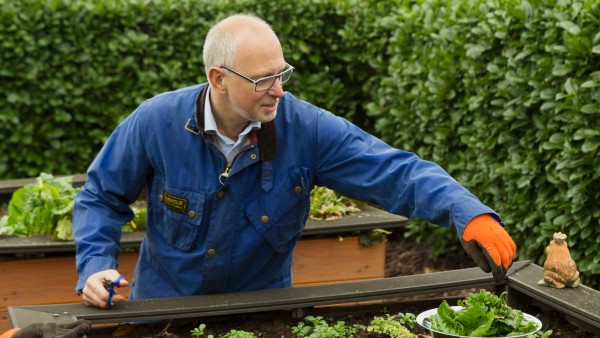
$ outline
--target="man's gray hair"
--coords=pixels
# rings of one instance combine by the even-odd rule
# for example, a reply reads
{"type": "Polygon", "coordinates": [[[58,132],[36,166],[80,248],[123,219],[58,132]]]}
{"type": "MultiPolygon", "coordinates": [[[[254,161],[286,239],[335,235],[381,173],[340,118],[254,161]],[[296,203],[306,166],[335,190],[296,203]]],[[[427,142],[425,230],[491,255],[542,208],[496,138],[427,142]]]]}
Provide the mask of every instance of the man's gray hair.
{"type": "Polygon", "coordinates": [[[232,19],[239,19],[244,18],[256,25],[264,26],[270,30],[275,34],[271,26],[264,20],[252,14],[236,14],[220,21],[211,28],[207,34],[204,44],[203,51],[203,59],[207,76],[210,67],[219,67],[224,66],[236,68],[238,62],[236,52],[236,40],[231,28],[231,25],[227,23],[232,19]]]}

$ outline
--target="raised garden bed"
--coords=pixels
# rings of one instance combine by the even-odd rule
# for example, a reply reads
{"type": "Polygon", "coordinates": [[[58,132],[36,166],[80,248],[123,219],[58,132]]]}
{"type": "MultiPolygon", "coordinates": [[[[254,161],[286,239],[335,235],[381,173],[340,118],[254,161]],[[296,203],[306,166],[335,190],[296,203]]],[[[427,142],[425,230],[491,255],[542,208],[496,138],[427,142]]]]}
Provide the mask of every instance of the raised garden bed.
{"type": "MultiPolygon", "coordinates": [[[[526,261],[514,263],[504,285],[495,283],[490,275],[474,268],[382,279],[287,289],[267,290],[226,294],[133,301],[120,303],[108,311],[74,304],[16,307],[9,308],[14,325],[23,326],[33,321],[66,322],[81,318],[91,320],[95,328],[87,337],[108,337],[117,329],[127,332],[133,328],[122,323],[160,319],[166,321],[159,324],[136,326],[135,332],[129,332],[129,337],[190,337],[190,331],[201,323],[206,324],[212,334],[224,334],[232,329],[252,331],[259,337],[293,337],[288,329],[309,314],[331,316],[345,321],[347,325],[362,323],[375,315],[392,314],[400,312],[417,314],[421,311],[437,307],[442,298],[430,298],[426,300],[415,300],[410,297],[457,290],[495,290],[502,286],[508,291],[509,304],[519,310],[518,304],[529,304],[527,312],[539,318],[543,324],[543,330],[555,329],[555,336],[595,338],[600,331],[596,304],[600,301],[600,293],[584,286],[561,294],[561,290],[551,297],[545,293],[547,288],[536,285],[542,268],[526,261]],[[578,307],[573,314],[586,321],[588,326],[585,330],[570,324],[561,315],[560,309],[568,306],[578,307]],[[381,300],[381,302],[367,305],[348,305],[354,301],[381,300]],[[576,294],[586,295],[588,303],[578,304],[576,294]],[[121,323],[114,326],[104,326],[110,323],[121,323]]],[[[452,304],[458,297],[446,297],[442,297],[452,304]]],[[[361,335],[355,337],[384,337],[376,335],[361,335]]],[[[416,327],[414,333],[425,334],[416,327]]]]}
{"type": "MultiPolygon", "coordinates": [[[[190,337],[190,330],[202,323],[209,325],[206,333],[218,335],[227,333],[232,329],[240,329],[253,331],[260,337],[289,337],[289,327],[296,324],[302,316],[310,314],[323,314],[332,315],[350,324],[366,320],[376,314],[400,312],[416,312],[434,307],[442,299],[452,300],[454,293],[447,290],[436,295],[415,294],[405,301],[400,301],[400,308],[396,307],[397,301],[379,300],[369,308],[352,304],[363,298],[349,300],[351,303],[317,305],[293,310],[291,316],[287,310],[279,310],[274,312],[244,313],[233,312],[224,316],[217,314],[197,318],[179,319],[156,326],[146,325],[137,328],[131,337],[147,337],[151,336],[172,337],[190,337]]],[[[539,279],[535,268],[521,271],[517,264],[512,282],[513,288],[509,287],[511,302],[539,317],[544,324],[544,329],[554,329],[556,335],[567,337],[594,337],[598,335],[599,310],[598,291],[583,287],[583,292],[579,289],[553,294],[556,290],[534,286],[527,279],[539,279]],[[520,282],[518,276],[525,271],[528,277],[520,282]],[[575,322],[578,326],[570,325],[575,322]]],[[[46,238],[22,238],[23,242],[15,243],[15,238],[0,238],[0,261],[13,261],[15,255],[30,255],[34,252],[41,252],[49,259],[68,258],[75,247],[72,243],[50,241],[46,238]],[[8,245],[2,246],[2,240],[7,240],[8,245]]],[[[44,310],[40,311],[31,302],[24,305],[10,304],[12,324],[21,326],[26,324],[23,319],[50,321],[69,320],[79,317],[76,313],[83,307],[78,298],[71,304],[62,304],[64,300],[50,304],[38,303],[44,310]],[[78,311],[70,311],[72,305],[78,311]]],[[[346,235],[341,243],[334,234],[339,232],[340,221],[316,223],[327,225],[323,227],[316,227],[312,233],[309,224],[298,250],[304,242],[331,241],[327,246],[331,249],[333,243],[348,245],[355,241],[346,235]]],[[[366,230],[374,228],[388,228],[396,226],[386,224],[388,216],[397,217],[380,211],[384,220],[379,219],[377,225],[364,227],[363,214],[352,215],[358,220],[344,225],[355,230],[366,230]]],[[[52,293],[47,287],[50,283],[41,276],[41,271],[48,265],[42,264],[38,266],[38,280],[43,284],[33,287],[21,287],[22,294],[32,294],[31,290],[45,290],[37,293],[52,293]]],[[[87,337],[102,337],[112,335],[117,327],[110,324],[97,324],[87,337]]],[[[144,234],[133,233],[124,235],[124,246],[137,247],[144,234]]],[[[312,283],[309,279],[304,283],[310,288],[320,283],[334,283],[335,288],[340,285],[339,280],[331,280],[312,283]]],[[[309,261],[315,259],[311,254],[320,250],[308,245],[305,258],[309,261]]],[[[56,283],[70,289],[76,277],[69,277],[69,281],[56,283]]],[[[461,281],[465,277],[462,271],[449,271],[461,281]]],[[[331,255],[326,255],[328,264],[334,266],[347,264],[348,258],[339,264],[330,262],[331,255]]],[[[371,267],[364,266],[355,271],[372,273],[371,267]]],[[[404,265],[411,266],[415,265],[415,261],[400,259],[404,265]]],[[[50,279],[56,278],[57,270],[50,270],[50,279]]],[[[128,330],[127,325],[117,324],[120,330],[128,330]]],[[[70,272],[74,274],[74,262],[70,261],[70,272]]],[[[406,220],[394,223],[399,227],[405,224],[406,220]]],[[[17,294],[9,291],[5,300],[17,294]]],[[[302,259],[298,258],[294,268],[297,269],[302,259]]],[[[334,272],[330,275],[334,277],[340,276],[340,272],[334,272]]],[[[125,322],[132,314],[127,314],[122,318],[125,322]]],[[[135,253],[130,253],[123,256],[132,255],[135,265],[135,253]]],[[[446,268],[453,269],[452,265],[445,264],[446,268]]],[[[369,279],[365,273],[360,279],[369,279]]],[[[301,283],[295,280],[294,284],[298,287],[301,283]]],[[[168,311],[161,303],[158,307],[168,311]]],[[[322,265],[323,259],[315,258],[322,265]]],[[[234,294],[223,297],[238,297],[234,294]]],[[[105,323],[122,322],[111,320],[105,323]]],[[[469,283],[473,283],[473,278],[469,278],[469,283]]],[[[497,284],[490,289],[498,289],[497,284]]],[[[378,335],[366,335],[371,338],[378,335]]]]}
{"type": "MultiPolygon", "coordinates": [[[[379,209],[368,206],[361,206],[361,212],[351,214],[341,219],[330,221],[322,221],[308,220],[304,233],[294,253],[293,276],[293,285],[298,286],[377,278],[383,278],[385,273],[385,243],[369,247],[361,246],[356,232],[364,233],[378,228],[389,229],[405,226],[407,218],[390,214],[379,209]],[[328,269],[322,270],[323,262],[328,262],[328,269]]],[[[77,279],[74,256],[75,244],[71,241],[56,241],[47,236],[23,237],[6,237],[0,237],[0,274],[8,281],[0,291],[0,331],[11,327],[8,318],[7,307],[12,306],[80,302],[74,291],[74,286],[77,279]],[[31,290],[44,290],[44,292],[31,292],[31,290]]],[[[123,248],[129,249],[119,257],[120,271],[127,276],[133,276],[137,255],[135,251],[144,237],[144,232],[123,233],[121,243],[123,248]]],[[[122,291],[127,297],[128,288],[122,291]]]]}

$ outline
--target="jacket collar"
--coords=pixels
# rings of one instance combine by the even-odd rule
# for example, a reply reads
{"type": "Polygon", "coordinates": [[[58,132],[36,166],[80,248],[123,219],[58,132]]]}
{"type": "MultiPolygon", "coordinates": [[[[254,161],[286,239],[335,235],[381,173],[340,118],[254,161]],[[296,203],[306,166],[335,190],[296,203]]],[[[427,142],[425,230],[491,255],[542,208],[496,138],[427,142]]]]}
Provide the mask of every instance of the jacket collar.
{"type": "MultiPolygon", "coordinates": [[[[274,120],[272,121],[261,124],[261,129],[253,130],[249,136],[249,139],[257,139],[259,150],[259,159],[262,161],[275,159],[277,147],[277,140],[275,124],[274,120]]],[[[202,88],[196,99],[196,106],[194,114],[187,122],[185,126],[186,130],[196,135],[202,135],[206,138],[211,136],[204,133],[205,128],[204,123],[204,110],[206,99],[207,101],[208,83],[202,87],[202,88]]]]}

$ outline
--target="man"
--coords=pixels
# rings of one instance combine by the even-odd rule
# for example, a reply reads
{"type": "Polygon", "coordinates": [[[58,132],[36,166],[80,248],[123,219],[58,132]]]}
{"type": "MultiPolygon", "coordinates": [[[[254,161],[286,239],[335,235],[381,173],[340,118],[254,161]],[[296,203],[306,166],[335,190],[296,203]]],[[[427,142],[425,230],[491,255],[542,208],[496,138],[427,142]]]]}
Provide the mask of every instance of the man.
{"type": "MultiPolygon", "coordinates": [[[[516,255],[515,244],[499,222],[499,216],[453,179],[441,168],[410,153],[393,148],[341,118],[283,92],[283,86],[295,69],[285,61],[279,39],[267,23],[251,15],[234,15],[216,24],[207,35],[203,52],[208,83],[161,94],[143,103],[114,131],[88,170],[88,180],[76,199],[74,218],[74,235],[77,246],[78,290],[88,306],[109,307],[105,280],[115,281],[120,275],[116,269],[121,225],[133,217],[129,207],[145,185],[147,197],[146,237],[140,248],[140,255],[132,283],[122,278],[118,286],[131,286],[130,299],[156,298],[286,287],[291,286],[292,253],[308,216],[310,191],[314,185],[326,186],[348,197],[378,204],[390,212],[410,217],[419,217],[440,225],[456,227],[465,248],[481,268],[501,279],[516,255]]],[[[124,297],[115,295],[111,302],[123,301],[124,297]]]]}

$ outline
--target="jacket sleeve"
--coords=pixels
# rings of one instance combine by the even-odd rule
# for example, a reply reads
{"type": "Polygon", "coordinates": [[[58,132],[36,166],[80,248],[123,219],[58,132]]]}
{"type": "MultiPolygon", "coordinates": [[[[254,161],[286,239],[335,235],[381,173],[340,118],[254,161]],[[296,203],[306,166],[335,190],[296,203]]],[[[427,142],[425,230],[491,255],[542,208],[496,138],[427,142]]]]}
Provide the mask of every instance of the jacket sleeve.
{"type": "Polygon", "coordinates": [[[389,212],[412,218],[421,218],[435,224],[447,227],[452,226],[456,228],[461,239],[467,223],[477,215],[488,213],[499,219],[495,211],[485,205],[475,196],[460,184],[438,165],[432,162],[421,159],[413,153],[393,148],[379,139],[365,132],[351,123],[326,111],[321,111],[317,118],[315,135],[317,172],[316,184],[327,186],[351,198],[377,204],[389,212]]]}
{"type": "Polygon", "coordinates": [[[75,199],[74,212],[74,240],[76,244],[76,266],[79,277],[76,288],[79,293],[90,275],[99,271],[117,268],[117,258],[120,252],[120,245],[121,226],[133,218],[133,214],[129,205],[137,199],[148,175],[150,168],[146,154],[144,138],[144,128],[143,117],[145,113],[143,104],[116,128],[91,164],[87,173],[88,177],[84,186],[78,193],[75,199]]]}

